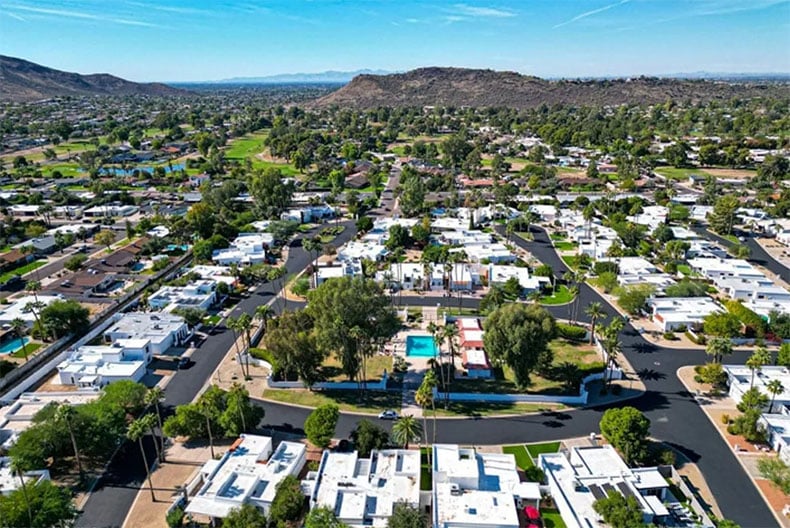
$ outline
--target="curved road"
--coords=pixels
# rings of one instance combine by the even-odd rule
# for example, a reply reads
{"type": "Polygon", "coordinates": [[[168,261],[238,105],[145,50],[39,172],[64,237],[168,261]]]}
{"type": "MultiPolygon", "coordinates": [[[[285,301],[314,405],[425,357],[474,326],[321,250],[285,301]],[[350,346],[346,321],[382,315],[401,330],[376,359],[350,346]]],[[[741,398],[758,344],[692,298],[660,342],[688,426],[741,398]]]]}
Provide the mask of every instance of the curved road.
{"type": "MultiPolygon", "coordinates": [[[[680,366],[705,363],[705,351],[661,348],[646,341],[628,324],[622,335],[623,353],[646,385],[646,394],[627,403],[641,410],[652,421],[651,434],[678,449],[699,466],[724,515],[746,528],[768,528],[777,524],[772,514],[727,445],[700,408],[698,403],[677,378],[676,371],[680,366]]],[[[437,441],[477,445],[547,441],[586,435],[597,430],[604,407],[597,408],[512,417],[445,419],[438,421],[437,441]],[[486,420],[485,427],[481,427],[480,420],[486,420]]],[[[76,526],[121,526],[144,477],[139,450],[135,449],[116,457],[86,506],[76,526]]],[[[209,337],[192,356],[195,362],[192,368],[173,377],[166,390],[166,405],[171,407],[191,401],[231,346],[232,336],[220,328],[218,334],[209,337]]],[[[258,401],[266,410],[265,423],[269,426],[299,430],[310,409],[258,401]]],[[[554,250],[545,232],[533,227],[534,239],[531,243],[516,237],[515,243],[531,252],[536,258],[552,267],[559,276],[567,269],[554,250]]],[[[236,308],[250,314],[260,304],[268,302],[277,289],[268,283],[236,308]]],[[[292,245],[287,265],[289,272],[297,272],[309,265],[309,257],[297,239],[292,245]]],[[[579,319],[584,321],[583,308],[593,301],[600,301],[611,317],[616,313],[597,293],[586,285],[581,285],[579,319]]],[[[436,305],[457,306],[457,298],[403,297],[403,304],[429,306],[436,305]]],[[[337,430],[338,436],[346,437],[361,416],[342,413],[337,430]]],[[[347,228],[336,242],[341,243],[353,236],[355,230],[348,221],[347,228]]],[[[557,317],[568,318],[568,307],[548,307],[557,317]]],[[[462,306],[477,307],[479,298],[461,298],[462,306]]],[[[735,353],[733,362],[744,362],[747,354],[735,353]]]]}

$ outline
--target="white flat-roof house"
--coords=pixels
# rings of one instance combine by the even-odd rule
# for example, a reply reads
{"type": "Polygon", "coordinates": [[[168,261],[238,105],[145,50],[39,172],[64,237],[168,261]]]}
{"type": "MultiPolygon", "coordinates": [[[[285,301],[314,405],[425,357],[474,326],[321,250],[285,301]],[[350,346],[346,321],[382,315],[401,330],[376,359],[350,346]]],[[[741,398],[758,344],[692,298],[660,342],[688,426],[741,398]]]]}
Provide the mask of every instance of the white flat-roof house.
{"type": "Polygon", "coordinates": [[[748,301],[765,301],[790,302],[790,291],[787,290],[777,285],[771,280],[766,277],[759,279],[728,277],[723,277],[713,280],[716,287],[732,299],[748,301]]]}
{"type": "Polygon", "coordinates": [[[224,283],[230,286],[234,285],[238,280],[232,275],[229,267],[225,266],[199,265],[196,265],[186,270],[186,273],[193,273],[199,275],[202,279],[211,280],[217,283],[224,283]]]}
{"type": "Polygon", "coordinates": [[[389,253],[384,245],[379,243],[351,241],[339,249],[337,253],[337,260],[343,261],[362,260],[371,260],[377,262],[383,259],[389,253]]]}
{"type": "MultiPolygon", "coordinates": [[[[67,358],[58,365],[59,380],[61,384],[83,387],[101,387],[116,381],[125,380],[140,381],[146,373],[146,367],[152,355],[144,352],[140,355],[140,348],[125,349],[119,342],[113,345],[95,346],[84,346],[69,354],[67,358]]],[[[147,343],[133,346],[143,345],[143,351],[149,347],[147,343]]]]}
{"type": "Polygon", "coordinates": [[[24,321],[28,327],[32,327],[36,320],[36,316],[32,308],[33,304],[37,301],[46,306],[58,300],[63,300],[62,296],[58,295],[39,295],[37,296],[24,296],[17,299],[11,304],[7,305],[0,305],[0,325],[10,325],[13,320],[18,318],[24,321]]]}
{"type": "Polygon", "coordinates": [[[400,502],[415,508],[420,506],[420,452],[416,450],[389,449],[385,450],[373,450],[369,458],[359,458],[357,452],[347,453],[324,450],[317,473],[310,474],[303,484],[309,491],[310,507],[326,507],[333,511],[339,520],[352,528],[376,527],[385,528],[396,504],[400,502]]]}
{"type": "Polygon", "coordinates": [[[125,217],[133,215],[139,211],[139,207],[131,205],[119,205],[99,205],[88,208],[83,211],[83,216],[88,217],[125,217]]]}
{"type": "Polygon", "coordinates": [[[773,380],[779,380],[784,388],[783,392],[774,396],[774,409],[781,408],[790,404],[790,370],[782,366],[764,366],[757,370],[753,371],[745,365],[724,365],[723,369],[728,379],[729,395],[736,403],[740,403],[742,397],[752,386],[757,389],[763,394],[772,397],[766,386],[773,380]]]}
{"type": "MultiPolygon", "coordinates": [[[[103,333],[104,340],[110,343],[120,342],[124,344],[124,340],[132,340],[139,344],[144,340],[149,342],[149,350],[151,354],[163,354],[170,348],[185,343],[192,335],[183,318],[169,313],[153,313],[131,312],[120,315],[116,321],[103,333]]],[[[126,345],[133,344],[126,341],[126,345]]]]}
{"type": "Polygon", "coordinates": [[[758,427],[764,431],[768,442],[772,448],[786,464],[790,464],[790,415],[777,413],[776,410],[777,406],[775,404],[773,413],[769,414],[762,414],[758,421],[758,427]]]}
{"type": "Polygon", "coordinates": [[[603,525],[602,519],[593,508],[594,501],[607,497],[608,493],[618,493],[626,497],[634,497],[639,503],[642,509],[644,522],[649,523],[655,521],[659,522],[670,514],[662,502],[669,497],[668,493],[669,485],[657,468],[629,468],[623,461],[611,445],[594,447],[572,447],[567,456],[562,453],[539,454],[537,466],[544,471],[553,500],[567,528],[589,528],[603,525]]]}
{"type": "Polygon", "coordinates": [[[199,477],[202,483],[195,495],[189,498],[185,511],[189,514],[206,516],[212,519],[224,518],[234,509],[248,503],[267,513],[276,492],[276,486],[288,475],[298,476],[304,466],[306,458],[306,446],[301,443],[282,441],[272,454],[272,438],[248,434],[243,434],[219,460],[208,460],[201,468],[199,477]]]}
{"type": "Polygon", "coordinates": [[[170,312],[176,309],[183,308],[195,308],[203,310],[208,310],[217,300],[216,289],[217,283],[212,280],[201,279],[182,287],[170,286],[164,286],[151,295],[148,299],[148,306],[155,310],[164,310],[170,312]]]}
{"type": "Polygon", "coordinates": [[[687,261],[692,270],[696,271],[709,280],[731,277],[746,279],[764,279],[764,274],[752,266],[748,261],[741,259],[703,258],[692,258],[687,261]]]}
{"type": "Polygon", "coordinates": [[[509,265],[498,265],[490,264],[487,270],[488,282],[489,286],[502,286],[510,279],[514,277],[516,278],[524,293],[527,293],[540,290],[544,287],[549,285],[550,281],[548,277],[543,277],[531,276],[528,268],[509,265]]]}
{"type": "Polygon", "coordinates": [[[248,265],[264,263],[266,260],[266,253],[273,243],[274,239],[272,233],[241,233],[231,242],[230,247],[213,251],[212,260],[220,265],[228,266],[232,264],[241,265],[248,265]]]}
{"type": "Polygon", "coordinates": [[[722,307],[710,297],[694,297],[688,298],[661,297],[648,299],[648,304],[651,308],[653,321],[659,324],[665,332],[672,331],[681,327],[689,327],[696,324],[701,324],[706,316],[713,313],[724,311],[722,307]]]}
{"type": "Polygon", "coordinates": [[[45,469],[40,470],[28,471],[23,472],[21,478],[16,472],[12,470],[10,457],[0,457],[0,494],[5,496],[9,495],[16,490],[21,487],[22,481],[24,481],[25,486],[34,486],[45,480],[49,480],[50,476],[49,471],[45,469]]]}
{"type": "MultiPolygon", "coordinates": [[[[474,449],[445,444],[434,444],[433,448],[433,493],[432,528],[519,528],[518,503],[522,500],[534,500],[534,496],[527,497],[519,477],[514,456],[510,454],[478,453],[474,449]]],[[[531,496],[537,491],[529,487],[531,496]]]]}

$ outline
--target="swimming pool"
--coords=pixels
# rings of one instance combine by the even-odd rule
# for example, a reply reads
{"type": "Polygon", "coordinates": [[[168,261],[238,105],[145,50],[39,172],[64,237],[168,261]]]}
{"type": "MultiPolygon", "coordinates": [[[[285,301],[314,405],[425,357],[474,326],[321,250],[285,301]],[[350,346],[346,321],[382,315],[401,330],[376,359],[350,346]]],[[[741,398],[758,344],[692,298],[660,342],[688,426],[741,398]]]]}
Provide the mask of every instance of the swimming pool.
{"type": "Polygon", "coordinates": [[[0,355],[12,353],[22,348],[22,341],[26,344],[30,341],[27,337],[23,337],[21,341],[17,337],[5,343],[0,346],[0,355]]]}
{"type": "Polygon", "coordinates": [[[406,355],[409,357],[436,357],[439,353],[432,335],[409,335],[406,339],[406,355]]]}

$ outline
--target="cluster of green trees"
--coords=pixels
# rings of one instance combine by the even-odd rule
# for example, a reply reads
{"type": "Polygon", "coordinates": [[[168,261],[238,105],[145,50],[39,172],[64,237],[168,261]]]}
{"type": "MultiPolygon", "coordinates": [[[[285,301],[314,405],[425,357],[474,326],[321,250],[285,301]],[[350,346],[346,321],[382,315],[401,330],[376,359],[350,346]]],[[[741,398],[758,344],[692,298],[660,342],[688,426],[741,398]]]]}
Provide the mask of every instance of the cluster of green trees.
{"type": "Polygon", "coordinates": [[[329,354],[335,355],[340,362],[344,374],[351,380],[357,380],[363,387],[367,379],[367,360],[396,332],[400,325],[389,299],[378,284],[372,280],[359,277],[345,277],[326,281],[308,294],[308,305],[306,310],[284,314],[272,322],[264,339],[264,345],[275,360],[275,368],[284,376],[298,376],[309,387],[322,377],[320,366],[329,354]]]}
{"type": "Polygon", "coordinates": [[[213,457],[213,444],[215,438],[236,437],[245,432],[255,430],[264,416],[264,408],[252,404],[249,393],[245,387],[237,383],[227,391],[213,384],[200,395],[195,402],[178,406],[174,415],[167,418],[163,426],[163,433],[169,437],[208,438],[213,457]]]}

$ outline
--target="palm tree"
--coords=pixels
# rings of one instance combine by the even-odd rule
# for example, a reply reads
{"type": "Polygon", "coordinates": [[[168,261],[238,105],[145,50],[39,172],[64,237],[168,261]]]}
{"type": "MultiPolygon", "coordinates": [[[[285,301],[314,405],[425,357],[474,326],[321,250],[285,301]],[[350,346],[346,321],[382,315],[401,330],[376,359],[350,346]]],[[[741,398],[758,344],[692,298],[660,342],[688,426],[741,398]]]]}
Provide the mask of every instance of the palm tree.
{"type": "Polygon", "coordinates": [[[302,243],[304,249],[308,252],[311,257],[313,271],[312,274],[312,287],[317,288],[317,260],[322,251],[324,246],[321,240],[318,236],[314,237],[309,239],[304,239],[302,243]]]}
{"type": "MultiPolygon", "coordinates": [[[[25,313],[32,313],[36,323],[35,327],[37,328],[40,333],[42,339],[46,339],[47,335],[46,329],[40,317],[41,310],[47,305],[41,301],[35,301],[26,303],[22,310],[25,313]]],[[[57,339],[54,336],[53,339],[57,339]]]]}
{"type": "Polygon", "coordinates": [[[593,301],[595,302],[590,303],[585,310],[585,314],[591,319],[591,323],[590,344],[592,345],[594,341],[595,337],[596,324],[599,319],[605,316],[603,309],[602,303],[598,301],[593,301]]]}
{"type": "Polygon", "coordinates": [[[712,357],[715,363],[721,363],[723,356],[732,354],[732,343],[730,339],[722,337],[714,337],[708,341],[706,348],[706,353],[712,357]]]}
{"type": "Polygon", "coordinates": [[[437,385],[436,375],[434,370],[428,370],[425,375],[421,384],[421,385],[426,387],[431,396],[430,403],[433,416],[433,438],[432,443],[435,444],[436,442],[437,427],[435,401],[433,397],[434,391],[437,385]]]}
{"type": "Polygon", "coordinates": [[[421,438],[422,432],[422,427],[419,422],[412,415],[405,415],[393,425],[392,436],[393,440],[396,445],[402,445],[404,449],[408,449],[410,442],[417,441],[421,438]]]}
{"type": "Polygon", "coordinates": [[[785,389],[782,383],[779,379],[772,379],[766,386],[767,391],[771,394],[771,397],[769,409],[769,415],[772,411],[776,395],[783,393],[785,389]]]}
{"type": "Polygon", "coordinates": [[[152,501],[156,503],[156,499],[152,482],[151,477],[150,467],[148,463],[143,443],[143,438],[149,428],[149,423],[153,423],[153,415],[146,415],[130,423],[127,432],[127,438],[132,441],[137,441],[141,451],[143,459],[150,490],[152,501]]]}
{"type": "Polygon", "coordinates": [[[10,464],[11,472],[16,474],[19,479],[23,496],[26,506],[28,515],[29,525],[33,527],[33,514],[24,477],[24,472],[18,460],[13,458],[12,457],[10,464]]]}
{"type": "Polygon", "coordinates": [[[242,379],[246,378],[246,375],[243,364],[241,347],[239,345],[239,339],[242,335],[243,330],[241,326],[239,318],[229,317],[226,322],[226,327],[230,329],[233,333],[235,352],[236,350],[236,359],[242,374],[242,379]]]}
{"type": "Polygon", "coordinates": [[[450,374],[454,377],[455,367],[454,363],[455,351],[455,340],[459,334],[457,326],[453,324],[445,324],[441,331],[441,336],[447,343],[451,361],[451,365],[452,369],[450,374]]]}
{"type": "Polygon", "coordinates": [[[76,411],[72,405],[65,403],[57,407],[55,415],[56,420],[64,424],[69,434],[75,458],[81,480],[84,476],[84,473],[80,455],[76,439],[74,432],[73,423],[76,416],[76,411]]]}
{"type": "MultiPolygon", "coordinates": [[[[428,407],[433,404],[433,398],[432,389],[425,384],[425,377],[415,394],[415,401],[422,409],[423,430],[427,432],[427,423],[426,412],[428,407]]],[[[426,435],[425,442],[426,449],[428,446],[427,437],[426,435]]]]}
{"type": "Polygon", "coordinates": [[[35,301],[38,302],[37,292],[41,291],[42,287],[41,282],[36,280],[32,280],[26,282],[25,289],[26,291],[33,294],[35,301]]]}
{"type": "Polygon", "coordinates": [[[288,273],[286,268],[284,266],[280,267],[273,267],[269,272],[267,277],[269,281],[273,282],[277,282],[278,290],[278,295],[281,301],[281,312],[285,310],[285,303],[283,279],[288,273]]]}
{"type": "Polygon", "coordinates": [[[26,362],[28,361],[28,356],[26,346],[26,341],[24,337],[26,332],[27,328],[25,321],[20,318],[14,318],[11,322],[11,328],[14,333],[19,339],[24,357],[26,362]]]}
{"type": "MultiPolygon", "coordinates": [[[[157,423],[159,429],[162,433],[161,444],[161,451],[159,451],[160,461],[164,462],[165,460],[163,426],[161,416],[160,403],[164,401],[165,397],[164,391],[160,387],[156,386],[147,391],[144,398],[145,405],[154,406],[157,423]]],[[[156,440],[155,435],[154,438],[156,440]]]]}
{"type": "Polygon", "coordinates": [[[267,304],[257,306],[254,315],[255,320],[260,320],[265,333],[269,321],[273,317],[274,313],[273,309],[267,304]]]}
{"type": "Polygon", "coordinates": [[[245,358],[246,378],[250,378],[249,361],[249,348],[251,348],[251,334],[250,334],[252,323],[252,317],[247,313],[242,313],[237,319],[238,328],[246,341],[246,350],[247,352],[245,358]]]}
{"type": "Polygon", "coordinates": [[[445,379],[445,370],[443,364],[441,349],[441,342],[442,340],[440,327],[433,321],[428,324],[427,329],[433,338],[435,346],[438,354],[433,358],[432,366],[436,366],[438,367],[441,384],[443,390],[447,389],[447,383],[445,379]]]}
{"type": "Polygon", "coordinates": [[[758,347],[752,355],[747,360],[745,364],[751,371],[751,375],[750,388],[753,388],[755,375],[756,371],[760,370],[762,366],[770,362],[770,354],[766,348],[762,347],[758,347]]]}
{"type": "Polygon", "coordinates": [[[213,436],[211,426],[211,414],[212,406],[208,399],[200,398],[197,403],[200,410],[203,414],[206,421],[207,433],[209,441],[211,456],[213,460],[215,457],[213,442],[213,436]]]}

